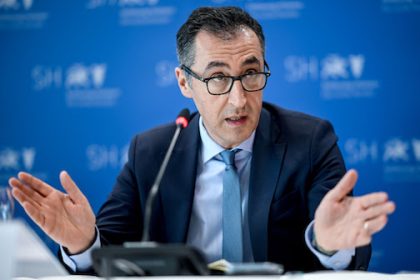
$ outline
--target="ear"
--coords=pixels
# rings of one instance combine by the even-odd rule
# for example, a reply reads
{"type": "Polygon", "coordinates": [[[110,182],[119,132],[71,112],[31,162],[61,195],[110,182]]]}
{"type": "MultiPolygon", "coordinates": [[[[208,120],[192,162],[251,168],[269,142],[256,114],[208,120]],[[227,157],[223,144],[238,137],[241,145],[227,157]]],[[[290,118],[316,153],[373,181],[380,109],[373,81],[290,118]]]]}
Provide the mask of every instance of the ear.
{"type": "Polygon", "coordinates": [[[187,78],[184,71],[181,68],[177,67],[175,69],[175,74],[177,79],[178,85],[180,89],[182,94],[187,98],[192,98],[192,91],[190,86],[187,80],[187,78]]]}

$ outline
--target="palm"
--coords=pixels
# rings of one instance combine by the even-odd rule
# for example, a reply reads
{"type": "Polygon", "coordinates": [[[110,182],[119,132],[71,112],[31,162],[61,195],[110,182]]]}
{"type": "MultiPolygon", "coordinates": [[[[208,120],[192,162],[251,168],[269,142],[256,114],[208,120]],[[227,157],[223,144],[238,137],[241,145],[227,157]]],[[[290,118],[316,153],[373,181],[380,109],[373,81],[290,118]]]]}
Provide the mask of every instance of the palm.
{"type": "Polygon", "coordinates": [[[315,218],[319,222],[319,226],[325,229],[329,234],[331,242],[331,247],[335,249],[342,248],[349,248],[354,247],[354,244],[364,245],[364,243],[369,243],[370,240],[365,231],[362,230],[364,221],[360,217],[361,209],[357,199],[351,197],[347,197],[340,203],[329,204],[327,203],[321,203],[320,207],[317,210],[315,218]]]}
{"type": "Polygon", "coordinates": [[[388,196],[384,193],[373,193],[358,197],[350,197],[346,195],[354,188],[357,178],[357,173],[351,169],[343,178],[334,189],[329,192],[321,202],[315,214],[315,223],[314,228],[317,242],[322,248],[330,251],[344,249],[352,248],[370,243],[372,235],[383,228],[387,221],[387,215],[393,212],[396,206],[393,203],[388,201],[388,196]]]}
{"type": "Polygon", "coordinates": [[[67,247],[71,244],[73,244],[82,236],[86,236],[88,233],[85,228],[95,222],[94,217],[89,205],[82,204],[82,205],[73,203],[68,196],[58,191],[54,191],[45,198],[46,206],[42,208],[41,215],[41,219],[39,223],[42,229],[58,243],[67,247]]]}

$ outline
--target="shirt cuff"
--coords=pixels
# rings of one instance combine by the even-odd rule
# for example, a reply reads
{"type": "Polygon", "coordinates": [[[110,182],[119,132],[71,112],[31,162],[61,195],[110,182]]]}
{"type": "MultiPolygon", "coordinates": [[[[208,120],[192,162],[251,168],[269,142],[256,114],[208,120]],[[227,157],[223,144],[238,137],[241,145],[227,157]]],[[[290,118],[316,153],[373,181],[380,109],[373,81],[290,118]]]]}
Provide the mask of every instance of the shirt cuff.
{"type": "Polygon", "coordinates": [[[355,254],[355,248],[339,250],[334,255],[330,256],[323,254],[314,248],[311,241],[314,235],[313,230],[314,220],[308,226],[305,232],[305,240],[308,247],[312,252],[319,260],[324,267],[335,270],[343,270],[348,267],[352,259],[355,254]]]}
{"type": "Polygon", "coordinates": [[[99,231],[97,227],[95,227],[96,231],[96,237],[95,242],[92,244],[93,245],[81,253],[80,254],[72,255],[68,255],[64,249],[64,247],[60,245],[60,249],[62,256],[63,262],[74,272],[78,271],[82,272],[87,270],[92,266],[91,253],[93,249],[101,247],[99,231]]]}

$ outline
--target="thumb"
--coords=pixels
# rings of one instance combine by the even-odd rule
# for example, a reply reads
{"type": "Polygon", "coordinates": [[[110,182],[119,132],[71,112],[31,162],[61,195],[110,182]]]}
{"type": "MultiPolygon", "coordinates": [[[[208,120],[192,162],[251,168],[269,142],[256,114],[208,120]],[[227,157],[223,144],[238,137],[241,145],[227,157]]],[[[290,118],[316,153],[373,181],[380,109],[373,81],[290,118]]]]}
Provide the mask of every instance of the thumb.
{"type": "Polygon", "coordinates": [[[356,170],[352,169],[346,172],[346,173],[333,189],[327,194],[328,199],[330,199],[334,201],[340,201],[344,199],[354,187],[357,181],[358,177],[356,170]]]}
{"type": "Polygon", "coordinates": [[[60,180],[62,185],[68,194],[72,201],[76,202],[80,202],[84,199],[84,195],[83,194],[72,179],[69,174],[65,171],[61,171],[60,174],[60,180]]]}

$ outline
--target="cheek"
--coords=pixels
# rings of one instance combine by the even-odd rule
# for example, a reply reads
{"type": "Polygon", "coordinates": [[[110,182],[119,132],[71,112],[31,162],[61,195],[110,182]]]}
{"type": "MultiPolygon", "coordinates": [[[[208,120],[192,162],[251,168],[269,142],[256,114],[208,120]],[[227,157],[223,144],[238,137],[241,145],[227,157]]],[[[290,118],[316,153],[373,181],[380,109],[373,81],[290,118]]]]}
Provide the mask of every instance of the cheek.
{"type": "Polygon", "coordinates": [[[193,96],[193,100],[195,104],[201,115],[204,115],[206,111],[207,108],[209,107],[207,103],[208,103],[205,98],[201,98],[200,93],[201,95],[200,91],[199,93],[194,93],[193,96]]]}
{"type": "Polygon", "coordinates": [[[248,98],[248,103],[251,108],[253,111],[257,111],[259,112],[262,106],[262,95],[260,94],[258,94],[254,96],[250,96],[249,100],[248,98]]]}
{"type": "Polygon", "coordinates": [[[210,122],[214,125],[219,122],[220,122],[223,117],[223,107],[224,109],[223,100],[218,96],[210,96],[210,95],[203,98],[196,96],[195,95],[193,99],[196,106],[203,118],[204,118],[209,122],[210,122]]]}
{"type": "Polygon", "coordinates": [[[226,105],[226,97],[224,96],[219,96],[211,95],[207,93],[207,94],[208,95],[203,98],[201,98],[201,102],[205,107],[206,111],[211,112],[212,116],[215,117],[218,115],[220,115],[223,111],[226,105]]]}

